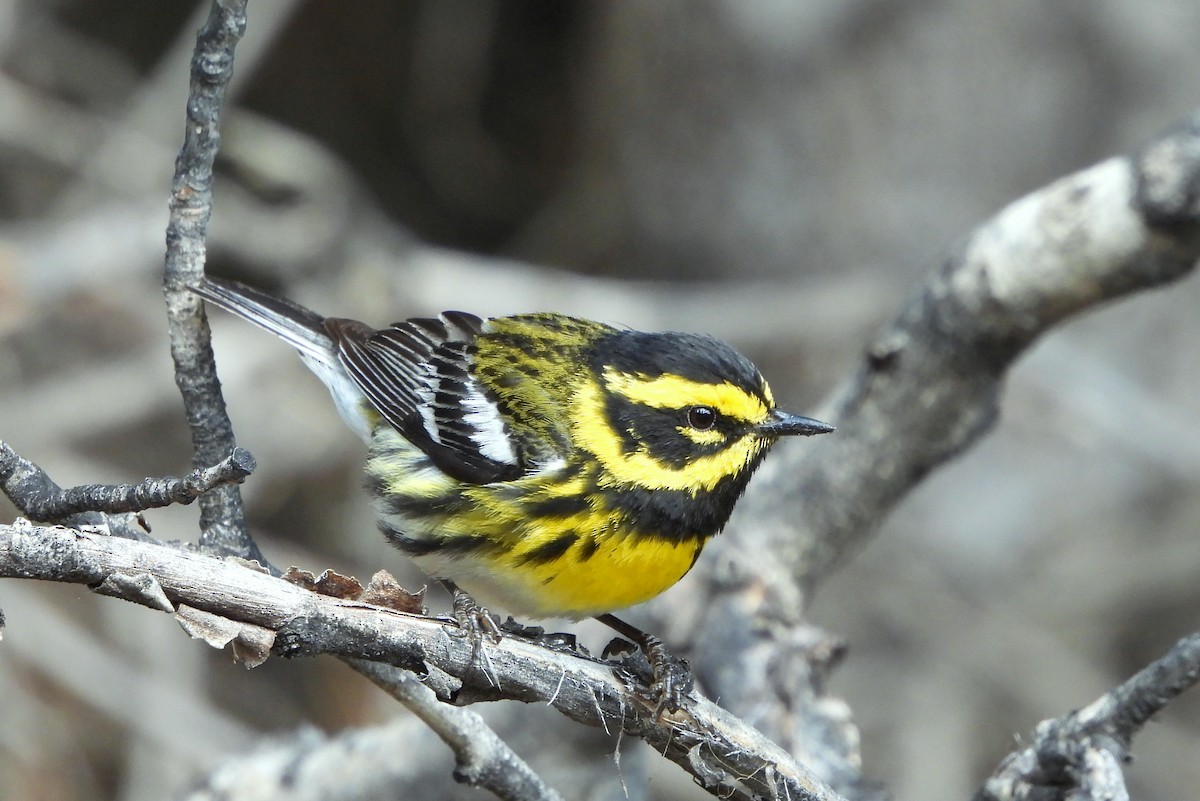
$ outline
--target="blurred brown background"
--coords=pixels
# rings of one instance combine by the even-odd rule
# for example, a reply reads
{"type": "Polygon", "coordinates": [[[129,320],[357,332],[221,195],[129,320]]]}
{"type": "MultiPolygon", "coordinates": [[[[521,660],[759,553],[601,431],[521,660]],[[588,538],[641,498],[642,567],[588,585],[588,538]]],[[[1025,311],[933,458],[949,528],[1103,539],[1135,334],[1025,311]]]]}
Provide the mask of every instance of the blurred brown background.
{"type": "MultiPolygon", "coordinates": [[[[664,0],[622,3],[455,0],[337,3],[253,2],[227,111],[210,248],[211,269],[287,293],[323,311],[378,323],[455,306],[486,314],[549,308],[642,327],[704,330],[732,340],[761,365],[788,407],[810,410],[853,366],[867,334],[896,311],[909,287],[977,223],[1023,192],[1138,143],[1200,105],[1200,6],[1189,0],[1013,2],[842,0],[664,0]]],[[[820,589],[810,616],[851,643],[850,656],[833,680],[862,729],[865,772],[904,799],[964,798],[1035,722],[1085,704],[1198,625],[1199,611],[1200,355],[1194,281],[1091,315],[1048,338],[1013,372],[1001,426],[983,445],[929,480],[893,517],[874,543],[820,589]]],[[[190,448],[170,369],[158,283],[171,168],[181,139],[188,61],[205,3],[16,0],[0,5],[0,436],[65,485],[186,471],[190,448]]],[[[270,662],[250,673],[182,635],[172,620],[71,586],[0,583],[8,627],[0,644],[0,799],[162,799],[221,756],[307,723],[333,731],[405,714],[334,661],[270,662]]],[[[236,429],[261,466],[243,491],[261,542],[276,563],[368,575],[383,565],[414,586],[422,583],[379,538],[358,486],[362,447],[339,423],[321,388],[280,343],[219,316],[215,344],[236,429]]],[[[1140,799],[1193,798],[1200,779],[1200,702],[1186,697],[1137,740],[1130,789],[1140,799]]],[[[578,788],[543,739],[564,726],[546,709],[514,707],[499,728],[568,797],[623,798],[616,765],[601,784],[578,788]]],[[[450,753],[414,724],[414,798],[472,797],[449,781],[450,753]]],[[[702,797],[669,765],[655,772],[650,798],[702,797]]],[[[150,514],[157,536],[193,538],[194,510],[150,514]]],[[[623,769],[637,771],[637,743],[623,742],[623,769]]],[[[597,732],[593,750],[604,756],[614,745],[597,732]]]]}

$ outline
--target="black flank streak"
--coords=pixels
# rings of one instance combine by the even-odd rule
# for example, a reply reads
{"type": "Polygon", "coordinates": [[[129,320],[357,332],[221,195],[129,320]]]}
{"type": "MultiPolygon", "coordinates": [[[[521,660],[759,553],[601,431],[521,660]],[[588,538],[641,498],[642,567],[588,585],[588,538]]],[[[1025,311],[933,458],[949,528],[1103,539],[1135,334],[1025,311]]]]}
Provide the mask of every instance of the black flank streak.
{"type": "Polygon", "coordinates": [[[542,564],[556,560],[572,547],[577,540],[577,535],[573,533],[565,533],[525,553],[520,559],[520,564],[542,564]]]}
{"type": "Polygon", "coordinates": [[[485,538],[469,535],[460,535],[448,538],[419,539],[411,537],[386,524],[380,523],[380,529],[388,540],[399,549],[410,556],[421,556],[436,552],[442,554],[453,556],[461,556],[486,550],[494,547],[492,543],[485,538]]]}
{"type": "Polygon", "coordinates": [[[526,505],[524,510],[531,519],[566,517],[588,511],[590,507],[586,497],[582,495],[570,495],[535,501],[526,505]]]}
{"type": "Polygon", "coordinates": [[[411,518],[431,517],[451,514],[465,502],[461,494],[455,493],[438,497],[418,499],[399,495],[381,495],[378,507],[381,513],[411,518]]]}
{"type": "Polygon", "coordinates": [[[380,476],[372,474],[368,474],[363,485],[367,493],[373,497],[382,498],[388,494],[387,482],[380,476]]]}
{"type": "Polygon", "coordinates": [[[599,546],[598,540],[594,537],[588,537],[582,541],[578,557],[581,562],[589,560],[598,550],[599,546]]]}

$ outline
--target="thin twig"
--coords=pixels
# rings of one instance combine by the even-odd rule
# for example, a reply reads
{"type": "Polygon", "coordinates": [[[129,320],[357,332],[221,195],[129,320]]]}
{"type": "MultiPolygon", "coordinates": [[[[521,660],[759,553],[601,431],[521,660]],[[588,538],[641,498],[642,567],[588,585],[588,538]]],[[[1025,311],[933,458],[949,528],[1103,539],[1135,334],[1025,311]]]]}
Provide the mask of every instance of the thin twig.
{"type": "MultiPolygon", "coordinates": [[[[245,28],[245,1],[214,2],[209,19],[197,38],[187,110],[188,123],[183,147],[176,163],[164,280],[176,377],[191,426],[197,463],[211,463],[215,451],[229,452],[236,444],[225,408],[212,356],[209,330],[201,306],[186,289],[203,278],[206,233],[212,207],[212,169],[219,144],[219,119],[224,93],[232,74],[233,51],[245,28]]],[[[455,777],[470,784],[484,786],[503,799],[558,798],[474,713],[447,707],[408,673],[387,668],[397,678],[388,687],[454,748],[460,762],[455,777]]],[[[266,563],[247,531],[239,492],[233,486],[204,497],[201,506],[202,546],[217,553],[236,554],[266,563]]],[[[384,670],[359,662],[361,671],[380,675],[384,670]]],[[[164,487],[143,488],[142,494],[163,493],[164,487]]]]}
{"type": "Polygon", "coordinates": [[[1200,633],[1195,633],[1178,641],[1169,652],[1083,709],[1038,725],[1034,741],[1029,747],[1008,757],[975,796],[975,801],[1010,801],[1034,797],[1040,788],[1080,801],[1128,797],[1119,765],[1127,760],[1132,739],[1151,718],[1172,700],[1200,681],[1200,633]]]}
{"type": "Polygon", "coordinates": [[[179,797],[185,801],[314,801],[409,798],[429,775],[433,756],[423,732],[414,729],[422,724],[409,718],[400,718],[386,725],[362,729],[351,729],[327,736],[309,726],[277,739],[263,738],[234,757],[223,760],[179,797]]]}
{"type": "Polygon", "coordinates": [[[453,749],[457,760],[454,777],[463,784],[485,788],[498,797],[512,801],[543,799],[547,801],[561,801],[561,795],[551,788],[473,711],[445,704],[412,673],[392,666],[360,659],[345,658],[348,665],[386,691],[411,711],[453,749]]]}
{"type": "Polygon", "coordinates": [[[147,478],[135,484],[106,485],[94,484],[62,489],[41,469],[15,452],[4,442],[0,440],[0,488],[23,515],[33,520],[48,522],[59,522],[83,512],[96,512],[108,514],[134,513],[175,504],[189,504],[204,493],[222,484],[239,483],[252,473],[256,464],[251,454],[243,448],[236,448],[230,456],[213,466],[194,470],[184,477],[147,478]]]}
{"type": "MultiPolygon", "coordinates": [[[[177,159],[170,206],[164,274],[164,288],[176,382],[182,394],[194,446],[194,464],[198,467],[215,463],[231,452],[236,444],[221,392],[212,356],[210,334],[199,299],[186,289],[203,278],[206,250],[205,238],[212,210],[213,166],[219,145],[219,122],[225,91],[232,74],[234,48],[245,30],[245,0],[214,1],[208,20],[199,33],[192,62],[184,143],[177,159]]],[[[240,493],[236,485],[225,484],[200,498],[201,546],[216,553],[235,555],[267,563],[248,533],[240,493]]]]}
{"type": "Polygon", "coordinates": [[[1172,700],[1195,685],[1200,678],[1200,632],[1177,641],[1169,652],[1091,705],[1073,715],[1082,727],[1092,731],[1102,730],[1111,732],[1127,741],[1172,700]]]}

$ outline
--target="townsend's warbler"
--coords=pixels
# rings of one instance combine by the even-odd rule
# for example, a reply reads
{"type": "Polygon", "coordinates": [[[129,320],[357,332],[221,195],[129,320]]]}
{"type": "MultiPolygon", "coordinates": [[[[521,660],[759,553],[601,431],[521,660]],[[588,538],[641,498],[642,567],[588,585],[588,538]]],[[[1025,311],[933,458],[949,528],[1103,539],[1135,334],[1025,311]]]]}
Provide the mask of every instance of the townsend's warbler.
{"type": "Polygon", "coordinates": [[[342,416],[370,445],[366,485],[377,501],[381,531],[432,577],[451,581],[478,601],[522,616],[579,618],[598,615],[650,599],[677,582],[693,565],[707,540],[721,530],[755,469],[778,436],[831,432],[831,425],[778,411],[766,382],[751,362],[717,339],[685,333],[643,333],[550,313],[484,319],[451,310],[434,319],[413,319],[378,330],[351,319],[325,318],[298,305],[239,284],[209,278],[194,289],[200,296],[286,339],[328,387],[342,416]]]}

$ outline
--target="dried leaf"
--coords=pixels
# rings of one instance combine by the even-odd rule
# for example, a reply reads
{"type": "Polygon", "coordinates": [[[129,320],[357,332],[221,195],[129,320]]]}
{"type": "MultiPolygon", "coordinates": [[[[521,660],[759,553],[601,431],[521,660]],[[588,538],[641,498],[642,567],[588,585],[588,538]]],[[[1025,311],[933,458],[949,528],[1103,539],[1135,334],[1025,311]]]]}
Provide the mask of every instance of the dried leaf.
{"type": "Polygon", "coordinates": [[[315,591],[323,595],[348,600],[358,599],[364,593],[364,588],[356,578],[340,574],[332,570],[326,569],[318,578],[316,582],[315,591]]]}
{"type": "Polygon", "coordinates": [[[185,631],[194,639],[201,639],[214,648],[222,649],[236,638],[241,624],[236,621],[196,608],[181,604],[176,610],[175,617],[185,631]]]}
{"type": "Polygon", "coordinates": [[[317,580],[315,575],[309,571],[293,566],[283,574],[282,578],[287,581],[310,591],[316,591],[317,580]]]}
{"type": "Polygon", "coordinates": [[[409,591],[402,587],[388,571],[380,570],[372,576],[365,590],[358,600],[403,612],[423,615],[427,613],[424,604],[425,587],[415,593],[409,591]]]}
{"type": "Polygon", "coordinates": [[[252,559],[247,559],[240,557],[232,557],[227,557],[229,561],[235,562],[247,568],[260,573],[269,574],[270,572],[266,567],[256,560],[252,559]]]}
{"type": "Polygon", "coordinates": [[[193,638],[203,640],[212,647],[220,649],[232,643],[234,658],[249,668],[257,667],[269,657],[276,635],[273,630],[253,624],[237,621],[186,605],[180,605],[174,614],[183,629],[193,638]]]}
{"type": "Polygon", "coordinates": [[[148,573],[118,573],[110,573],[103,582],[91,588],[96,593],[134,602],[159,611],[174,612],[175,608],[167,596],[156,578],[148,573]]]}
{"type": "Polygon", "coordinates": [[[327,596],[351,600],[358,599],[364,590],[361,584],[356,578],[340,574],[335,571],[327,569],[318,577],[314,576],[311,572],[295,567],[290,567],[283,576],[285,580],[309,590],[327,596]]]}
{"type": "Polygon", "coordinates": [[[262,664],[270,657],[277,633],[270,629],[249,624],[244,624],[233,643],[233,654],[236,661],[242,664],[249,670],[262,664]]]}

